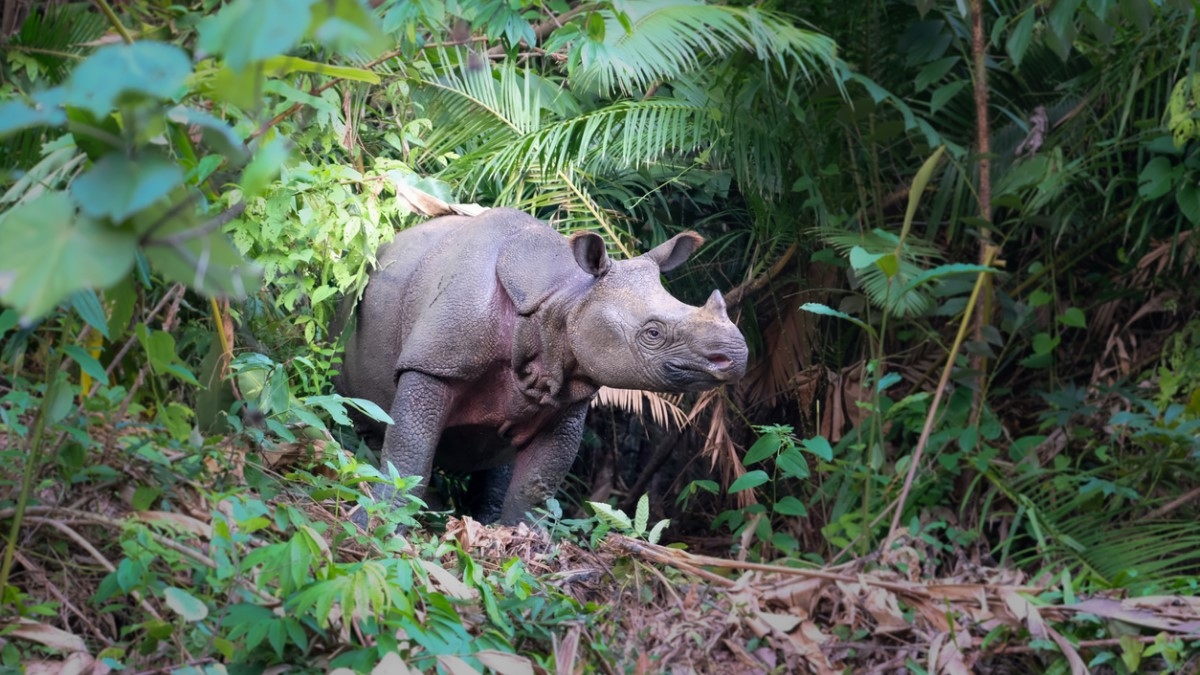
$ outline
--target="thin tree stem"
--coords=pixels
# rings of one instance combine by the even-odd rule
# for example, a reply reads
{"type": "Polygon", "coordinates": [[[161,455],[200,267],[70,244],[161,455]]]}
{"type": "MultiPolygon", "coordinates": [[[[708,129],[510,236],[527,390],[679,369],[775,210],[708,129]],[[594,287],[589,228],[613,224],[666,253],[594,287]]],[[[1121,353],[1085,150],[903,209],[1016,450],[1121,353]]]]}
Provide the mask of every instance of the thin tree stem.
{"type": "Polygon", "coordinates": [[[92,0],[106,17],[115,30],[119,33],[123,40],[127,45],[133,43],[133,38],[126,28],[120,21],[111,7],[106,0],[92,0]]]}

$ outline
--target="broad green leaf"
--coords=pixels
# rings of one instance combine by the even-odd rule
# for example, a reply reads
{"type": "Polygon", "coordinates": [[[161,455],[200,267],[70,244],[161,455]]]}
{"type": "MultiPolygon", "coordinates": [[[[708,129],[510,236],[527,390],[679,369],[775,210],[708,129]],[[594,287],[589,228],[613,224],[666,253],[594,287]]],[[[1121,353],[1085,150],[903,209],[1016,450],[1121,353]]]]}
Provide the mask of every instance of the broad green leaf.
{"type": "Polygon", "coordinates": [[[376,18],[365,8],[360,0],[323,0],[312,5],[312,18],[310,26],[313,30],[313,36],[321,43],[332,48],[337,53],[350,56],[372,57],[393,45],[380,29],[376,18]]]}
{"type": "Polygon", "coordinates": [[[657,522],[647,535],[646,539],[651,544],[656,544],[660,541],[662,533],[670,523],[670,519],[664,519],[657,522]]]}
{"type": "Polygon", "coordinates": [[[903,253],[903,245],[911,229],[919,203],[947,146],[942,145],[937,148],[931,156],[927,158],[914,177],[913,182],[909,189],[905,216],[900,236],[896,248],[897,258],[903,253]]]}
{"type": "Polygon", "coordinates": [[[1029,296],[1029,305],[1034,308],[1041,307],[1051,302],[1054,298],[1049,293],[1041,289],[1037,289],[1029,296]]]}
{"type": "Polygon", "coordinates": [[[175,339],[169,332],[149,329],[143,324],[139,324],[136,329],[137,338],[146,351],[148,360],[154,373],[160,375],[166,373],[169,366],[176,361],[178,357],[175,350],[175,339]]]}
{"type": "Polygon", "coordinates": [[[833,455],[833,451],[828,439],[822,436],[817,436],[812,438],[802,440],[801,445],[804,449],[825,461],[832,461],[833,455]]]}
{"type": "Polygon", "coordinates": [[[1057,336],[1051,337],[1048,333],[1040,332],[1033,337],[1033,348],[1036,355],[1046,355],[1053,351],[1061,341],[1061,338],[1057,336]]]}
{"type": "Polygon", "coordinates": [[[640,536],[645,532],[648,525],[649,513],[649,499],[648,494],[643,494],[639,499],[636,508],[634,519],[634,532],[635,536],[640,536]]]}
{"type": "Polygon", "coordinates": [[[0,104],[0,138],[24,129],[39,126],[58,126],[64,124],[67,120],[65,111],[59,106],[39,102],[35,100],[32,106],[20,100],[11,100],[0,104]]]}
{"type": "Polygon", "coordinates": [[[1194,183],[1189,183],[1180,186],[1176,193],[1176,202],[1181,212],[1193,226],[1200,226],[1200,187],[1194,183]]]}
{"type": "Polygon", "coordinates": [[[158,157],[147,157],[135,161],[120,153],[114,152],[105,156],[86,173],[71,183],[70,192],[86,215],[98,218],[109,218],[116,222],[121,222],[165,197],[183,181],[183,173],[177,164],[158,157]]]}
{"type": "Polygon", "coordinates": [[[150,41],[139,41],[130,45],[114,44],[100,47],[73,71],[64,87],[67,104],[86,109],[98,117],[105,117],[118,105],[140,96],[158,100],[176,98],[183,93],[187,79],[192,71],[190,59],[182,49],[172,45],[150,41]]]}
{"type": "Polygon", "coordinates": [[[785,477],[804,479],[809,477],[811,473],[807,463],[802,454],[795,447],[790,447],[783,450],[776,458],[776,465],[785,477]]]}
{"type": "Polygon", "coordinates": [[[1006,50],[1012,60],[1014,66],[1019,67],[1031,41],[1035,18],[1035,11],[1034,7],[1028,7],[1024,12],[1013,28],[1006,43],[1006,50]]]}
{"type": "Polygon", "coordinates": [[[208,615],[208,608],[204,603],[186,590],[175,587],[167,587],[164,591],[164,600],[166,605],[182,617],[186,622],[196,622],[205,619],[208,615]]]}
{"type": "Polygon", "coordinates": [[[13,309],[5,309],[0,312],[0,336],[19,324],[19,315],[17,311],[13,309]]]}
{"type": "Polygon", "coordinates": [[[627,515],[611,506],[605,503],[595,502],[589,501],[588,503],[594,510],[598,518],[605,523],[623,530],[628,531],[632,529],[633,523],[627,515]]]}
{"type": "Polygon", "coordinates": [[[888,253],[878,258],[874,263],[884,274],[888,279],[892,279],[899,272],[900,266],[900,262],[898,256],[893,253],[888,253]]]}
{"type": "Polygon", "coordinates": [[[902,290],[901,294],[909,292],[928,282],[947,276],[963,274],[973,274],[996,273],[996,268],[974,264],[960,263],[951,263],[927,270],[913,277],[902,290]]]}
{"type": "Polygon", "coordinates": [[[1148,200],[1157,199],[1167,194],[1173,187],[1177,171],[1173,169],[1171,161],[1167,157],[1157,156],[1150,160],[1139,174],[1138,179],[1139,185],[1138,194],[1148,200]]]}
{"type": "Polygon", "coordinates": [[[852,268],[856,270],[861,270],[874,264],[885,254],[874,254],[867,251],[859,246],[854,246],[851,250],[849,256],[849,261],[852,268]]]}
{"type": "Polygon", "coordinates": [[[360,398],[345,397],[344,401],[372,419],[385,424],[393,424],[394,422],[388,413],[372,401],[360,398]]]}
{"type": "Polygon", "coordinates": [[[50,401],[47,410],[47,422],[51,424],[55,424],[66,418],[74,408],[74,390],[64,381],[65,377],[59,374],[59,380],[57,384],[53,389],[53,397],[50,401]]]}
{"type": "Polygon", "coordinates": [[[788,495],[776,502],[773,506],[773,512],[786,516],[803,517],[808,516],[805,504],[795,497],[788,495]]]}
{"type": "Polygon", "coordinates": [[[746,473],[738,478],[729,486],[728,493],[731,494],[745,490],[755,488],[769,481],[769,475],[761,470],[755,470],[746,473]]]}
{"type": "Polygon", "coordinates": [[[149,510],[162,493],[161,489],[156,487],[145,485],[140,485],[134,490],[130,505],[136,510],[141,511],[149,510]]]}
{"type": "Polygon", "coordinates": [[[105,385],[108,385],[108,378],[104,368],[95,358],[83,348],[77,345],[68,345],[63,351],[78,363],[82,371],[86,373],[95,380],[105,385]]]}
{"type": "MultiPolygon", "coordinates": [[[[199,292],[209,295],[243,298],[256,287],[261,277],[261,268],[246,261],[230,242],[228,236],[220,229],[196,221],[194,212],[185,208],[156,230],[143,251],[150,263],[169,280],[180,282],[199,292]]],[[[167,205],[158,205],[153,209],[143,212],[135,219],[139,230],[144,230],[166,216],[167,205]]]]}
{"type": "Polygon", "coordinates": [[[167,114],[168,119],[179,124],[190,126],[194,125],[199,128],[205,141],[213,149],[234,161],[242,162],[248,153],[241,137],[231,126],[222,120],[204,111],[180,105],[170,110],[167,114]]]}
{"type": "Polygon", "coordinates": [[[807,311],[811,313],[839,318],[849,321],[854,324],[874,335],[874,329],[860,320],[849,315],[819,303],[805,303],[799,307],[800,310],[807,311]]]}
{"type": "Polygon", "coordinates": [[[307,72],[344,80],[364,82],[371,84],[379,84],[381,80],[378,74],[372,71],[360,68],[333,65],[290,56],[276,56],[264,60],[262,65],[265,72],[269,75],[277,77],[285,76],[295,72],[307,72]]]}
{"type": "Polygon", "coordinates": [[[1177,82],[1169,99],[1167,115],[1167,125],[1172,135],[1174,146],[1179,149],[1183,148],[1190,139],[1200,138],[1200,120],[1195,113],[1200,101],[1200,73],[1189,73],[1177,82]]]}
{"type": "Polygon", "coordinates": [[[84,321],[106,338],[109,338],[108,318],[95,291],[89,288],[77,291],[71,295],[70,300],[72,306],[84,321]]]}
{"type": "Polygon", "coordinates": [[[44,315],[74,292],[84,288],[105,288],[114,284],[127,274],[133,264],[137,248],[136,237],[131,233],[118,230],[76,213],[69,195],[61,192],[49,192],[34,200],[19,205],[0,217],[0,298],[18,310],[25,321],[44,315]]]}
{"type": "Polygon", "coordinates": [[[929,63],[919,72],[914,81],[915,91],[919,93],[932,84],[942,79],[951,68],[962,59],[958,56],[948,56],[929,63]]]}
{"type": "Polygon", "coordinates": [[[1069,307],[1058,317],[1058,321],[1068,326],[1082,329],[1086,329],[1086,319],[1083,311],[1076,307],[1069,307]]]}
{"type": "Polygon", "coordinates": [[[762,461],[774,455],[782,446],[782,440],[778,434],[772,433],[766,433],[761,436],[750,448],[743,459],[743,465],[748,466],[762,461]]]}
{"type": "Polygon", "coordinates": [[[930,116],[936,116],[939,111],[961,91],[969,84],[965,81],[957,80],[935,89],[930,98],[930,105],[929,110],[930,116]]]}
{"type": "Polygon", "coordinates": [[[255,153],[254,157],[244,171],[240,185],[245,199],[257,195],[277,176],[290,155],[291,149],[291,142],[282,136],[278,136],[263,144],[255,153]]]}
{"type": "Polygon", "coordinates": [[[295,46],[309,29],[313,0],[236,0],[201,22],[198,27],[199,36],[198,47],[205,52],[223,55],[229,67],[235,71],[243,71],[249,64],[287,52],[295,46]]]}

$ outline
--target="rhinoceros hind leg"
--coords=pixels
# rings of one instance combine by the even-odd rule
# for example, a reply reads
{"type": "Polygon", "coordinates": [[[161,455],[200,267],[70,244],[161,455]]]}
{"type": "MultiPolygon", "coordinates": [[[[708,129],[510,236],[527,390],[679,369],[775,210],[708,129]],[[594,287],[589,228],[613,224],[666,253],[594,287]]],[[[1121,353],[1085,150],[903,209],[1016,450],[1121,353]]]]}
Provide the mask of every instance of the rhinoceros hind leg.
{"type": "Polygon", "coordinates": [[[511,462],[490,469],[472,472],[469,489],[468,506],[473,518],[483,524],[491,524],[500,520],[505,499],[514,472],[515,464],[511,462]]]}

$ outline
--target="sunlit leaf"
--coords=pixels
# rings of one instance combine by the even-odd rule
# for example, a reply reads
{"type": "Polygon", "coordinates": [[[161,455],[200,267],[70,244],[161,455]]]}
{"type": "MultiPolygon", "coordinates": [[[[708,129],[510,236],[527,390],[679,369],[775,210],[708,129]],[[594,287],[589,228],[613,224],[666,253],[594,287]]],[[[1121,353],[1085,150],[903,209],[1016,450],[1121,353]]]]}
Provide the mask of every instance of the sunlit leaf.
{"type": "Polygon", "coordinates": [[[74,70],[64,88],[67,104],[86,109],[98,117],[104,117],[119,104],[140,97],[158,100],[175,98],[182,94],[188,77],[192,73],[191,61],[183,50],[173,45],[140,40],[131,44],[113,44],[100,47],[74,70]]]}
{"type": "Polygon", "coordinates": [[[19,205],[0,217],[0,298],[20,311],[25,321],[44,315],[74,292],[84,288],[105,288],[114,284],[126,275],[133,265],[137,247],[136,237],[128,232],[115,229],[75,212],[74,204],[64,192],[49,192],[37,199],[19,205]]]}

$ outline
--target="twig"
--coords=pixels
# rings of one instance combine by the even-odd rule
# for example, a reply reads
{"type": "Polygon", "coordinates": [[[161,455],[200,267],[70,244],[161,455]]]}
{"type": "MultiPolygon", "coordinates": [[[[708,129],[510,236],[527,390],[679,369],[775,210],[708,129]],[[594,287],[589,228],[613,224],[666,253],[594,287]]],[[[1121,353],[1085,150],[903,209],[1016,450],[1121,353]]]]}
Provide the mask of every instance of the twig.
{"type": "MultiPolygon", "coordinates": [[[[111,573],[116,570],[115,566],[86,539],[77,532],[62,522],[51,519],[35,517],[27,519],[32,522],[40,522],[60,531],[91,555],[95,561],[111,573]]],[[[162,620],[161,616],[153,606],[137,591],[131,591],[131,595],[135,598],[146,612],[157,619],[162,620]]]]}
{"type": "Polygon", "coordinates": [[[106,0],[92,0],[98,7],[122,38],[124,42],[128,45],[133,43],[133,38],[126,28],[120,21],[106,0]]]}
{"type": "MultiPolygon", "coordinates": [[[[143,243],[150,246],[159,246],[168,245],[178,248],[188,241],[208,235],[242,214],[245,209],[245,201],[237,204],[196,227],[159,238],[143,237],[143,243]]],[[[183,204],[188,200],[184,200],[179,203],[183,204]]]]}
{"type": "MultiPolygon", "coordinates": [[[[968,327],[971,321],[971,314],[976,306],[984,284],[991,272],[980,272],[967,305],[954,342],[948,354],[945,366],[937,387],[916,447],[912,455],[901,493],[897,499],[888,538],[892,538],[899,529],[905,503],[910,492],[915,475],[922,459],[924,450],[930,438],[936,417],[959,351],[965,339],[968,327]]],[[[998,251],[997,247],[989,247],[982,261],[985,267],[990,265],[998,251]]]]}
{"type": "Polygon", "coordinates": [[[99,641],[107,646],[112,646],[115,642],[90,619],[88,615],[77,608],[65,594],[56,585],[51,582],[47,573],[33,561],[27,558],[18,551],[15,558],[25,569],[42,577],[44,586],[61,604],[67,610],[81,621],[93,634],[99,641]]]}
{"type": "Polygon", "coordinates": [[[1200,498],[1200,487],[1197,487],[1179,497],[1156,509],[1145,516],[1143,520],[1152,520],[1161,518],[1171,512],[1190,501],[1200,498]]]}

